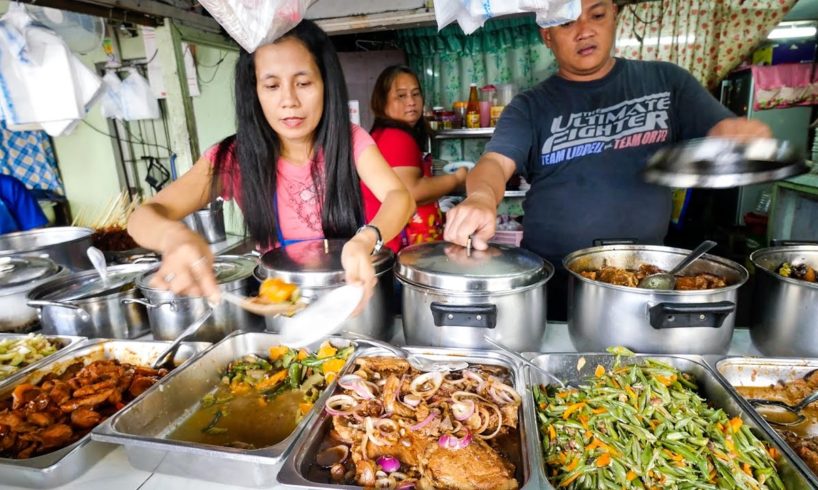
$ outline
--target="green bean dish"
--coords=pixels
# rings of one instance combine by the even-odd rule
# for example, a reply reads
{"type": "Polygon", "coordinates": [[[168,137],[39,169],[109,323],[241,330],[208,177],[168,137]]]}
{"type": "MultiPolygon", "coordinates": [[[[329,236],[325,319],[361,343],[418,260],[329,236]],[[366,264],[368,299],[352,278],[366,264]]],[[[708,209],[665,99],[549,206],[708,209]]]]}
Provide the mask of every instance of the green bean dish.
{"type": "Polygon", "coordinates": [[[571,489],[620,489],[624,488],[665,489],[785,489],[776,469],[777,451],[758,439],[738,417],[730,418],[723,410],[711,408],[698,393],[693,377],[657,360],[647,359],[641,364],[621,364],[619,357],[609,372],[602,366],[597,366],[593,377],[579,387],[533,386],[547,477],[556,487],[571,489]]]}

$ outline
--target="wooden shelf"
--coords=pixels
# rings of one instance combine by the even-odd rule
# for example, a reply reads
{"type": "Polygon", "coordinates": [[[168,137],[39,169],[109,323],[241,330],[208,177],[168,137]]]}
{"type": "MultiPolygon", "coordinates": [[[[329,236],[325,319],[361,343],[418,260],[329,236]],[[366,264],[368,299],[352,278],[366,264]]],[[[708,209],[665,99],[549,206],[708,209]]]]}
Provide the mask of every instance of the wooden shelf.
{"type": "Polygon", "coordinates": [[[432,138],[440,140],[447,139],[459,139],[482,138],[490,138],[494,132],[493,126],[488,128],[476,128],[472,129],[466,128],[459,129],[441,130],[432,133],[432,138]]]}

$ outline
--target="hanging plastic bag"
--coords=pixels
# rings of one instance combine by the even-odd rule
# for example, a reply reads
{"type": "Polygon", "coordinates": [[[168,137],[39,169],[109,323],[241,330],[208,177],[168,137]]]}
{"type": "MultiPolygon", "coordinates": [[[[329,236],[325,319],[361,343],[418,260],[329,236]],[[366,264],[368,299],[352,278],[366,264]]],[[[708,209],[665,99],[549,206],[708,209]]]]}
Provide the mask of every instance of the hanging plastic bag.
{"type": "Polygon", "coordinates": [[[550,27],[575,20],[581,12],[581,0],[434,0],[435,14],[439,30],[452,22],[457,21],[466,35],[470,34],[482,27],[486,20],[494,17],[525,12],[536,12],[536,22],[541,27],[550,27]]]}
{"type": "Polygon", "coordinates": [[[522,10],[536,12],[536,22],[541,28],[546,28],[566,23],[577,19],[581,13],[581,0],[519,0],[519,5],[522,10]]]}
{"type": "Polygon", "coordinates": [[[253,52],[260,46],[274,41],[294,27],[302,20],[307,9],[316,0],[199,0],[213,17],[242,48],[249,52],[253,52]]]}
{"type": "Polygon", "coordinates": [[[122,119],[130,121],[149,119],[159,119],[160,113],[158,102],[151,89],[149,84],[146,79],[139,74],[134,68],[128,70],[129,74],[126,79],[121,82],[119,94],[123,112],[122,119]]]}
{"type": "Polygon", "coordinates": [[[115,119],[123,119],[124,113],[121,102],[120,97],[122,82],[114,72],[109,70],[103,77],[104,91],[100,101],[102,114],[104,118],[115,119]]]}

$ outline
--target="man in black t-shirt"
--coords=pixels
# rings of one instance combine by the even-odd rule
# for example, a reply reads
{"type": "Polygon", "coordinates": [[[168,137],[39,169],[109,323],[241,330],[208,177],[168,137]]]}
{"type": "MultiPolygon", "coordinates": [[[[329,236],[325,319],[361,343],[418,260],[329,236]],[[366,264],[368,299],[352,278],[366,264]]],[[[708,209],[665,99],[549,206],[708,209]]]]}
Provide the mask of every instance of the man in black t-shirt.
{"type": "Polygon", "coordinates": [[[464,245],[471,234],[475,249],[484,249],[495,231],[496,207],[502,198],[506,182],[516,170],[531,184],[524,205],[524,233],[522,246],[549,260],[559,271],[549,285],[549,318],[565,320],[566,275],[562,269],[562,258],[573,251],[591,246],[594,239],[636,239],[640,243],[662,244],[671,213],[671,196],[669,188],[644,183],[641,174],[649,157],[663,145],[705,136],[747,138],[772,136],[768,127],[760,122],[735,117],[683,69],[670,63],[627,60],[611,56],[616,30],[616,7],[611,0],[582,0],[582,13],[576,21],[540,31],[544,42],[555,53],[559,72],[519,95],[505,108],[485,152],[467,179],[467,199],[448,213],[444,239],[464,245]]]}

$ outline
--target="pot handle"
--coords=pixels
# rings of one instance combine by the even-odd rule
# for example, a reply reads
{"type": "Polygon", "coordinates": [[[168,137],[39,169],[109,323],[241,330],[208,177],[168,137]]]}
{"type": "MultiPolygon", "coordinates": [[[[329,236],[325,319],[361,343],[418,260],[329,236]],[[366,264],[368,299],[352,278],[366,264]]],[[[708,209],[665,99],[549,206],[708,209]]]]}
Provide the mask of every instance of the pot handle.
{"type": "Polygon", "coordinates": [[[483,328],[493,329],[496,325],[497,313],[497,306],[492,304],[455,305],[436,302],[432,302],[430,306],[435,325],[439,327],[451,326],[483,328]]]}
{"type": "Polygon", "coordinates": [[[161,307],[161,306],[170,305],[171,309],[175,311],[176,307],[176,301],[162,302],[155,304],[145,300],[137,298],[125,298],[120,300],[120,304],[138,304],[144,306],[149,309],[153,309],[161,307]]]}
{"type": "Polygon", "coordinates": [[[592,240],[592,245],[595,246],[622,245],[633,245],[638,243],[638,239],[634,238],[597,238],[592,240]]]}
{"type": "Polygon", "coordinates": [[[772,239],[770,244],[774,247],[785,246],[811,245],[818,245],[818,241],[814,240],[800,240],[778,239],[772,239]]]}
{"type": "Polygon", "coordinates": [[[30,300],[26,303],[29,307],[38,308],[51,307],[66,308],[74,311],[83,322],[88,322],[92,319],[90,315],[83,307],[68,302],[64,302],[44,300],[30,300]]]}
{"type": "Polygon", "coordinates": [[[702,327],[717,328],[721,327],[726,317],[736,310],[736,304],[729,301],[723,301],[712,303],[659,303],[649,309],[650,324],[655,329],[702,327]]]}

